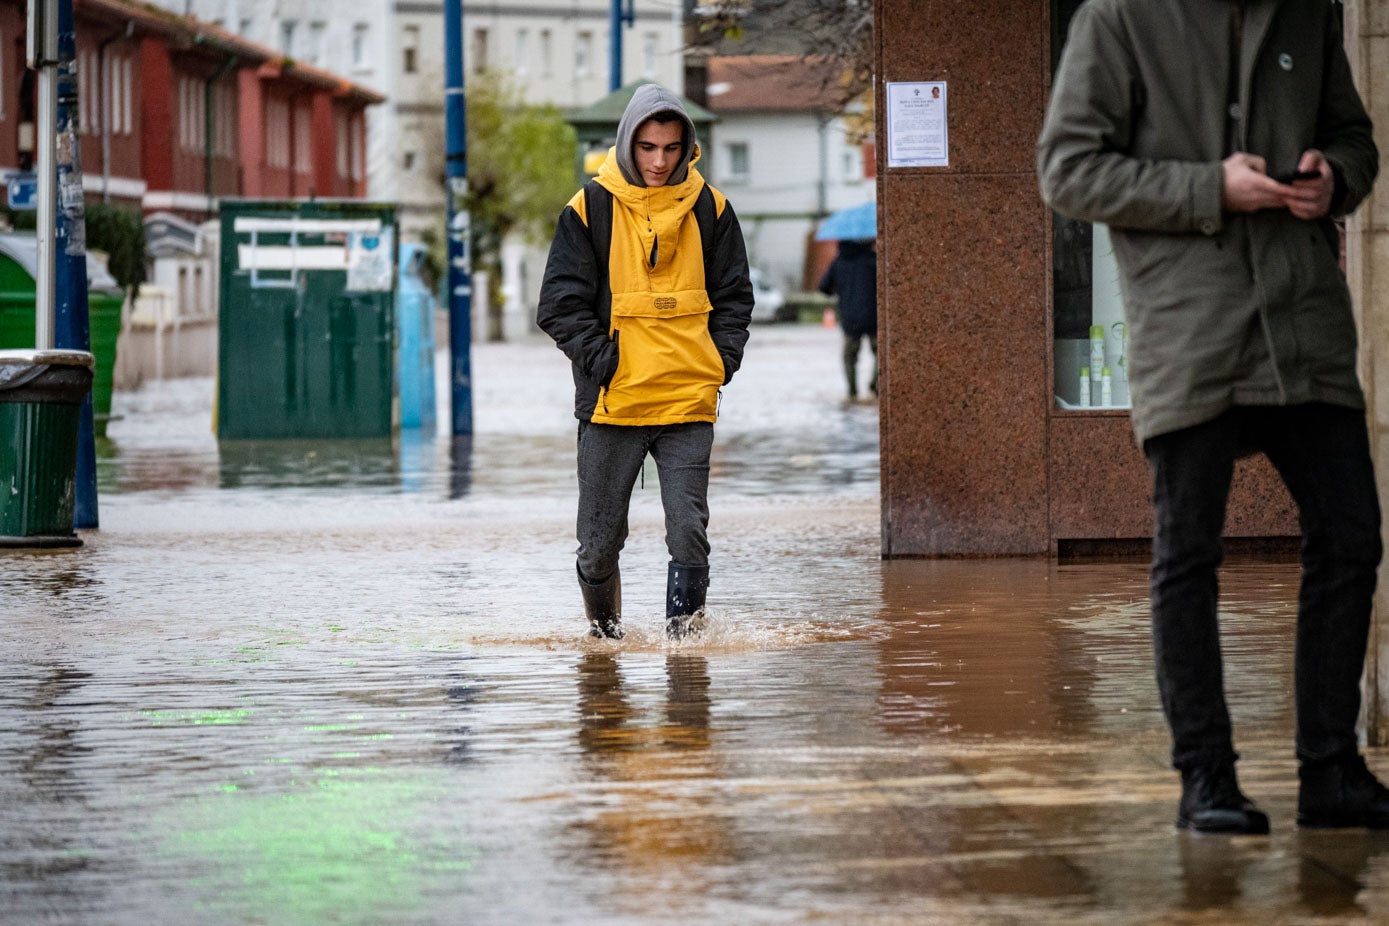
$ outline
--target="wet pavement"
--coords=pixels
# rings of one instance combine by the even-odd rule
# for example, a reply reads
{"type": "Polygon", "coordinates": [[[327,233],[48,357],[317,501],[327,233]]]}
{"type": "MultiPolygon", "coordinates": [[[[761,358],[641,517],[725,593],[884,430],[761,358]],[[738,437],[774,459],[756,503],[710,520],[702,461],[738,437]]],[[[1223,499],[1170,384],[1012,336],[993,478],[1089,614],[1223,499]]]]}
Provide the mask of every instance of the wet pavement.
{"type": "Polygon", "coordinates": [[[628,640],[588,642],[573,577],[574,435],[567,365],[542,341],[476,347],[476,435],[469,443],[406,434],[398,443],[218,445],[211,435],[212,382],[175,380],[121,395],[99,465],[102,526],[79,551],[4,553],[0,570],[0,922],[100,924],[809,923],[1389,923],[1389,834],[1296,831],[1290,680],[1295,565],[1239,563],[1224,572],[1227,671],[1245,787],[1274,818],[1270,839],[1191,838],[1172,828],[1177,790],[1151,675],[1143,564],[1059,565],[1042,561],[880,561],[876,407],[842,404],[836,333],[781,325],[755,329],[743,372],[724,394],[713,472],[711,627],[703,639],[671,645],[661,635],[665,558],[654,467],[636,492],[624,570],[628,640]]]}

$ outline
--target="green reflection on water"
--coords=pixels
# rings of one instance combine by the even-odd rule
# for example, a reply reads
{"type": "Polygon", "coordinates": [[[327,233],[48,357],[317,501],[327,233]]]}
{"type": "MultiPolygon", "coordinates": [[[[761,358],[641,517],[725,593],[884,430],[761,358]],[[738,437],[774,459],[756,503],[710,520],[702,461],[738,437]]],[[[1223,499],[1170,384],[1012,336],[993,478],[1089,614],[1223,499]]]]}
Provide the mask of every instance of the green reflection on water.
{"type": "Polygon", "coordinates": [[[143,710],[139,713],[155,726],[178,725],[222,725],[243,723],[252,713],[247,709],[226,709],[224,710],[187,711],[172,711],[143,710]]]}
{"type": "Polygon", "coordinates": [[[288,793],[264,793],[243,785],[226,784],[210,797],[180,803],[163,822],[165,851],[198,875],[187,882],[199,894],[198,907],[224,921],[285,924],[389,922],[417,910],[428,898],[430,885],[443,881],[456,890],[458,878],[472,868],[477,849],[459,844],[457,831],[444,832],[435,813],[442,795],[423,778],[391,779],[379,770],[323,769],[305,789],[288,793]]]}

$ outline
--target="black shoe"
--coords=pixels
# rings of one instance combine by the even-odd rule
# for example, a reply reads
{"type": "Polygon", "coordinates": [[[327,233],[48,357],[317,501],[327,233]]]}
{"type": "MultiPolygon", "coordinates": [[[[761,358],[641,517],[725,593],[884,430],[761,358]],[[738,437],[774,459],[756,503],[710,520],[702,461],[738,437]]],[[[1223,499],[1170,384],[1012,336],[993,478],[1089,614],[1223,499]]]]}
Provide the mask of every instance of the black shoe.
{"type": "Polygon", "coordinates": [[[690,566],[672,562],[668,568],[666,619],[667,637],[672,640],[681,640],[702,630],[704,622],[704,610],[709,579],[709,566],[690,566]]]}
{"type": "Polygon", "coordinates": [[[591,582],[576,568],[587,617],[590,623],[589,636],[600,639],[622,639],[625,635],[621,625],[621,586],[619,573],[616,569],[607,579],[597,583],[591,582]]]}
{"type": "Polygon", "coordinates": [[[1363,757],[1357,754],[1347,758],[1318,763],[1303,763],[1299,769],[1300,784],[1298,802],[1297,823],[1301,828],[1335,828],[1358,827],[1374,829],[1389,829],[1389,791],[1368,768],[1363,757]]]}
{"type": "Polygon", "coordinates": [[[1178,829],[1190,829],[1201,833],[1263,835],[1269,832],[1269,818],[1248,798],[1239,789],[1233,763],[1217,763],[1199,766],[1182,771],[1183,787],[1177,822],[1178,829]]]}

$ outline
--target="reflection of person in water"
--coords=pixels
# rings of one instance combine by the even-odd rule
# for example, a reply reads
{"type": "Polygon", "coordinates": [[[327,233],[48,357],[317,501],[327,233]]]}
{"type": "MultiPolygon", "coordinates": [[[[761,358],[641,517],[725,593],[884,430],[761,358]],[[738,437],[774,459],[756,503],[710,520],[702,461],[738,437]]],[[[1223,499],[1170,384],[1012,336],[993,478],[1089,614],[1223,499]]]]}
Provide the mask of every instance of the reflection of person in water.
{"type": "Polygon", "coordinates": [[[695,655],[671,654],[666,657],[666,696],[663,720],[653,724],[628,700],[618,659],[607,653],[586,653],[578,666],[579,712],[578,740],[596,781],[622,787],[623,800],[606,807],[591,823],[589,833],[601,855],[616,855],[631,868],[656,868],[678,860],[682,879],[691,879],[699,869],[699,863],[708,864],[725,855],[721,819],[690,786],[691,779],[714,778],[709,751],[710,678],[706,659],[695,655]]]}

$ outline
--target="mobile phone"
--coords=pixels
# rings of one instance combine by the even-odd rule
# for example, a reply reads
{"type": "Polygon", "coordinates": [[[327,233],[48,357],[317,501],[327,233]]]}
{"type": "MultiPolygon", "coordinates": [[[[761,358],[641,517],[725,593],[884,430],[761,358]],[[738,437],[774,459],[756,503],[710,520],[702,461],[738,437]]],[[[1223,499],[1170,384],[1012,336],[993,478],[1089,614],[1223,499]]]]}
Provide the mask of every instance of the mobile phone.
{"type": "Polygon", "coordinates": [[[1321,176],[1320,172],[1315,170],[1309,171],[1299,170],[1273,175],[1273,179],[1280,183],[1289,184],[1295,181],[1300,180],[1316,179],[1321,176]]]}

